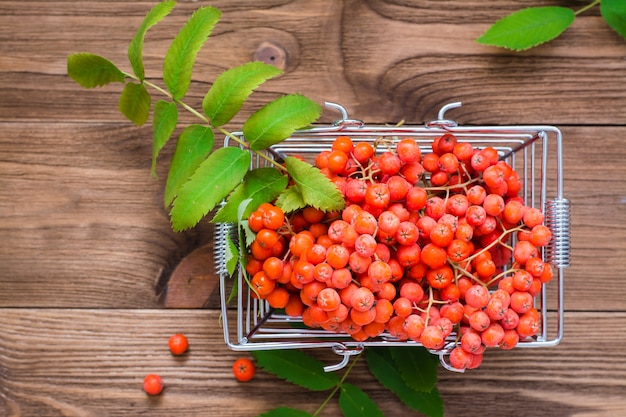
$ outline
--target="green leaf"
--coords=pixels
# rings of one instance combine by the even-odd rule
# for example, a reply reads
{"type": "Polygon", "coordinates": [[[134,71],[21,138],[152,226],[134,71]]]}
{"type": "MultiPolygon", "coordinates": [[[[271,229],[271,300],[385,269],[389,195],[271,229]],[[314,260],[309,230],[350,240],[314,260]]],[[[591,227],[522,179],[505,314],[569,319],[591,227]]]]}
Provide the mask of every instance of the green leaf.
{"type": "Polygon", "coordinates": [[[254,199],[250,198],[246,198],[239,203],[237,209],[237,222],[240,223],[246,220],[249,215],[246,215],[246,212],[248,212],[248,208],[254,199]]]}
{"type": "Polygon", "coordinates": [[[227,271],[231,277],[234,273],[237,265],[239,261],[239,253],[236,245],[232,240],[231,236],[227,236],[226,249],[225,253],[226,257],[225,262],[227,271]]]}
{"type": "Polygon", "coordinates": [[[243,201],[239,204],[237,216],[238,217],[240,258],[244,268],[245,268],[247,261],[247,249],[252,243],[256,237],[256,233],[250,228],[249,223],[247,219],[244,215],[248,207],[253,200],[249,198],[243,201]]]}
{"type": "Polygon", "coordinates": [[[295,409],[288,407],[278,407],[267,412],[259,415],[258,417],[312,417],[312,415],[305,411],[295,409]]]}
{"type": "Polygon", "coordinates": [[[576,16],[572,9],[558,6],[548,6],[546,7],[529,7],[513,13],[499,20],[490,27],[477,41],[482,44],[496,46],[518,51],[528,49],[554,39],[572,24],[576,16]]]}
{"type": "Polygon", "coordinates": [[[164,200],[165,207],[170,206],[182,186],[192,175],[200,165],[208,156],[211,153],[214,142],[214,135],[211,128],[199,125],[190,125],[184,129],[179,138],[177,144],[170,166],[167,179],[164,200]]]}
{"type": "Polygon", "coordinates": [[[114,82],[125,82],[125,74],[120,70],[110,61],[100,56],[88,53],[78,53],[69,55],[67,63],[67,70],[70,77],[84,88],[92,88],[102,86],[114,82]]]}
{"type": "Polygon", "coordinates": [[[210,89],[203,99],[202,106],[205,113],[210,119],[212,126],[221,126],[227,123],[236,115],[252,92],[261,84],[267,80],[282,73],[281,70],[274,66],[260,62],[250,62],[240,66],[230,69],[219,75],[210,89]]]}
{"type": "Polygon", "coordinates": [[[384,415],[374,401],[360,388],[350,383],[342,383],[339,399],[339,405],[344,417],[384,417],[384,415]]]}
{"type": "Polygon", "coordinates": [[[429,392],[436,387],[437,380],[438,358],[423,347],[390,347],[389,350],[396,366],[408,386],[415,390],[420,391],[429,392]]]}
{"type": "Polygon", "coordinates": [[[218,211],[212,220],[213,223],[222,222],[237,222],[237,210],[241,202],[248,198],[252,200],[252,204],[248,205],[246,210],[242,215],[247,218],[261,203],[273,201],[283,189],[287,186],[288,180],[287,176],[282,174],[277,169],[266,167],[256,169],[247,173],[244,182],[238,186],[228,198],[228,202],[218,211]]]}
{"type": "Polygon", "coordinates": [[[215,151],[206,159],[200,165],[190,178],[180,189],[170,212],[173,229],[178,232],[194,226],[241,182],[249,168],[251,160],[250,152],[234,147],[225,147],[215,151]]]}
{"type": "Polygon", "coordinates": [[[164,1],[154,6],[146,16],[134,37],[128,47],[128,57],[134,73],[142,82],[145,78],[143,59],[143,48],[145,36],[149,29],[160,21],[171,12],[176,3],[175,1],[164,1]]]}
{"type": "Polygon", "coordinates": [[[600,10],[602,16],[609,26],[623,37],[626,38],[626,2],[623,0],[602,0],[600,4],[600,10]]]}
{"type": "Polygon", "coordinates": [[[307,206],[300,191],[296,185],[293,185],[283,191],[278,197],[276,201],[276,206],[282,209],[284,213],[291,213],[307,206]]]}
{"type": "Polygon", "coordinates": [[[138,84],[130,82],[125,85],[125,86],[120,97],[118,108],[123,115],[138,126],[143,125],[148,119],[150,110],[151,98],[147,90],[143,84],[138,84]]]}
{"type": "Polygon", "coordinates": [[[177,125],[178,119],[178,110],[176,104],[177,103],[160,100],[155,103],[152,122],[153,132],[153,150],[151,171],[151,175],[156,176],[156,163],[159,152],[170,138],[177,125]]]}
{"type": "Polygon", "coordinates": [[[395,364],[388,348],[368,348],[366,356],[367,361],[370,371],[383,386],[393,392],[405,405],[430,417],[443,417],[443,402],[436,387],[429,392],[425,392],[412,389],[406,382],[395,364]]]}
{"type": "Polygon", "coordinates": [[[170,46],[166,54],[164,62],[163,75],[165,84],[175,100],[181,100],[185,95],[191,82],[192,70],[197,54],[207,40],[213,28],[220,18],[221,12],[213,7],[206,6],[196,10],[177,35],[170,46]]]}
{"type": "Polygon", "coordinates": [[[345,206],[345,201],[343,195],[333,183],[316,168],[306,162],[294,157],[287,157],[285,162],[287,170],[297,185],[304,199],[304,202],[308,205],[324,211],[342,210],[345,206]]]}
{"type": "Polygon", "coordinates": [[[265,149],[286,139],[290,136],[297,130],[308,126],[318,119],[322,110],[321,106],[302,95],[294,94],[283,96],[274,101],[270,102],[250,116],[243,126],[243,131],[245,139],[249,142],[252,150],[260,150],[265,149]]]}
{"type": "Polygon", "coordinates": [[[339,383],[339,379],[336,373],[328,372],[324,372],[324,364],[310,356],[299,350],[274,350],[270,351],[260,350],[252,352],[256,359],[260,367],[277,376],[290,382],[313,391],[321,391],[328,390],[334,387],[339,383]]]}
{"type": "Polygon", "coordinates": [[[240,243],[242,243],[241,247],[244,248],[248,247],[252,244],[256,237],[256,233],[250,228],[247,220],[243,220],[240,224],[244,233],[242,237],[242,239],[246,239],[244,240],[240,240],[240,243]]]}

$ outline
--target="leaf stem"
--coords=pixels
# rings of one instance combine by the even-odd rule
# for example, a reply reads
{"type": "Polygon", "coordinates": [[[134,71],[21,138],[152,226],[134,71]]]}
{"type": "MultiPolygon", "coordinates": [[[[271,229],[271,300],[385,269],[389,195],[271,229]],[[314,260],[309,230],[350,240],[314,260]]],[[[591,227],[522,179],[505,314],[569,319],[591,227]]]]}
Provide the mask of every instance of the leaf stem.
{"type": "Polygon", "coordinates": [[[146,85],[156,90],[164,95],[204,122],[217,130],[221,133],[233,140],[246,149],[250,150],[265,160],[276,168],[284,172],[288,172],[286,168],[272,159],[262,152],[251,150],[249,144],[230,132],[220,126],[215,126],[211,125],[209,118],[204,115],[183,101],[178,99],[174,99],[170,92],[155,84],[144,79],[143,81],[138,78],[134,74],[123,72],[125,76],[141,82],[146,85]]]}
{"type": "Polygon", "coordinates": [[[594,0],[594,1],[578,10],[573,14],[577,15],[581,14],[601,3],[601,0],[594,0]]]}
{"type": "Polygon", "coordinates": [[[341,388],[345,380],[352,369],[358,360],[360,355],[358,355],[352,362],[346,370],[337,384],[332,391],[327,397],[324,401],[313,414],[314,417],[319,415],[319,414],[331,400],[339,389],[341,388]]]}

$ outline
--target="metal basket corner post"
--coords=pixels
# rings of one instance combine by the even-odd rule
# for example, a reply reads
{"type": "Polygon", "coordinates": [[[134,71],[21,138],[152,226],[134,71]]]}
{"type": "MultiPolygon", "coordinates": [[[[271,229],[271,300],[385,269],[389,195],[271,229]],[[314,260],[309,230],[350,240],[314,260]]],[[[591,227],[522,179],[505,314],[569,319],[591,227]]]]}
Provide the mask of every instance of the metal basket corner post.
{"type": "MultiPolygon", "coordinates": [[[[523,186],[520,195],[526,205],[544,210],[546,224],[552,232],[551,242],[542,251],[542,258],[553,266],[555,275],[536,298],[536,304],[542,315],[542,328],[536,337],[519,342],[518,347],[545,347],[558,345],[563,336],[563,272],[570,262],[570,233],[569,202],[563,195],[562,161],[562,132],[553,126],[459,126],[456,122],[445,118],[446,111],[459,107],[462,103],[451,103],[441,108],[436,120],[421,126],[397,126],[367,125],[359,120],[351,119],[343,107],[334,103],[327,103],[328,107],[340,111],[342,118],[331,125],[319,126],[297,132],[287,140],[273,147],[269,156],[276,158],[293,154],[313,157],[319,152],[329,148],[337,136],[349,136],[357,141],[374,141],[384,138],[393,141],[409,137],[415,139],[424,151],[429,150],[433,140],[445,133],[452,133],[461,141],[469,142],[476,147],[494,147],[498,152],[501,160],[505,160],[519,173],[523,186]]],[[[342,368],[352,355],[358,354],[367,346],[419,346],[417,342],[397,340],[385,332],[380,337],[357,343],[349,336],[323,330],[306,328],[300,319],[287,316],[274,311],[265,303],[254,298],[245,284],[244,273],[239,267],[232,280],[226,269],[225,243],[227,236],[236,232],[232,224],[217,224],[215,236],[215,262],[220,281],[224,338],[229,348],[242,351],[305,348],[329,348],[342,357],[340,363],[326,367],[327,371],[342,368]],[[229,306],[227,302],[231,285],[235,287],[236,295],[229,306]]],[[[450,349],[432,352],[438,354],[444,367],[453,370],[445,361],[450,349]]],[[[262,165],[263,160],[253,158],[253,168],[262,165]]],[[[448,349],[452,347],[456,336],[453,332],[449,339],[448,349]]],[[[226,137],[225,146],[230,146],[226,137]]]]}

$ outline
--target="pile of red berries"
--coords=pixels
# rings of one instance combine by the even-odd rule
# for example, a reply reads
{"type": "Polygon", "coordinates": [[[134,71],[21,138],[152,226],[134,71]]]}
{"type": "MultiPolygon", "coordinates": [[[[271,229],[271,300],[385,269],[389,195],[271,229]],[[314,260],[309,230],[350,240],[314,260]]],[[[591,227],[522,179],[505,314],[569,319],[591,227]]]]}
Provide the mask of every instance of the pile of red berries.
{"type": "Polygon", "coordinates": [[[400,340],[413,340],[434,351],[454,343],[449,364],[458,369],[474,368],[481,363],[483,351],[488,347],[512,348],[521,340],[534,336],[541,327],[540,314],[534,304],[535,297],[552,277],[552,268],[541,259],[540,248],[549,242],[551,235],[540,210],[525,205],[519,195],[522,185],[519,175],[492,147],[476,148],[450,134],[445,134],[432,142],[432,152],[423,154],[415,139],[354,143],[348,136],[337,137],[331,148],[318,154],[314,163],[345,195],[346,207],[343,211],[326,213],[311,207],[285,216],[281,209],[269,203],[262,204],[247,220],[256,237],[250,247],[246,267],[249,284],[256,296],[292,316],[301,316],[306,326],[349,334],[358,342],[384,334],[400,340]]]}

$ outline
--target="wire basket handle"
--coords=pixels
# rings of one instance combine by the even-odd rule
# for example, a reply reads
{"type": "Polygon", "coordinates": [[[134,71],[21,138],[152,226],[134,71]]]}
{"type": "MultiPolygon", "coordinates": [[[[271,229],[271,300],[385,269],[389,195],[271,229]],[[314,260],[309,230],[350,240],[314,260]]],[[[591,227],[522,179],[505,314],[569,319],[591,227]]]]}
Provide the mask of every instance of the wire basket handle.
{"type": "Polygon", "coordinates": [[[324,372],[330,372],[342,369],[347,365],[351,356],[358,355],[363,352],[364,348],[363,346],[358,346],[354,348],[349,348],[341,344],[338,344],[332,347],[333,352],[338,355],[343,356],[342,361],[334,365],[329,365],[324,367],[324,372]]]}
{"type": "Polygon", "coordinates": [[[438,113],[438,117],[437,120],[432,121],[425,124],[425,128],[453,128],[458,126],[457,122],[453,120],[445,119],[445,113],[449,110],[461,107],[463,103],[459,102],[453,102],[442,106],[438,113]]]}

